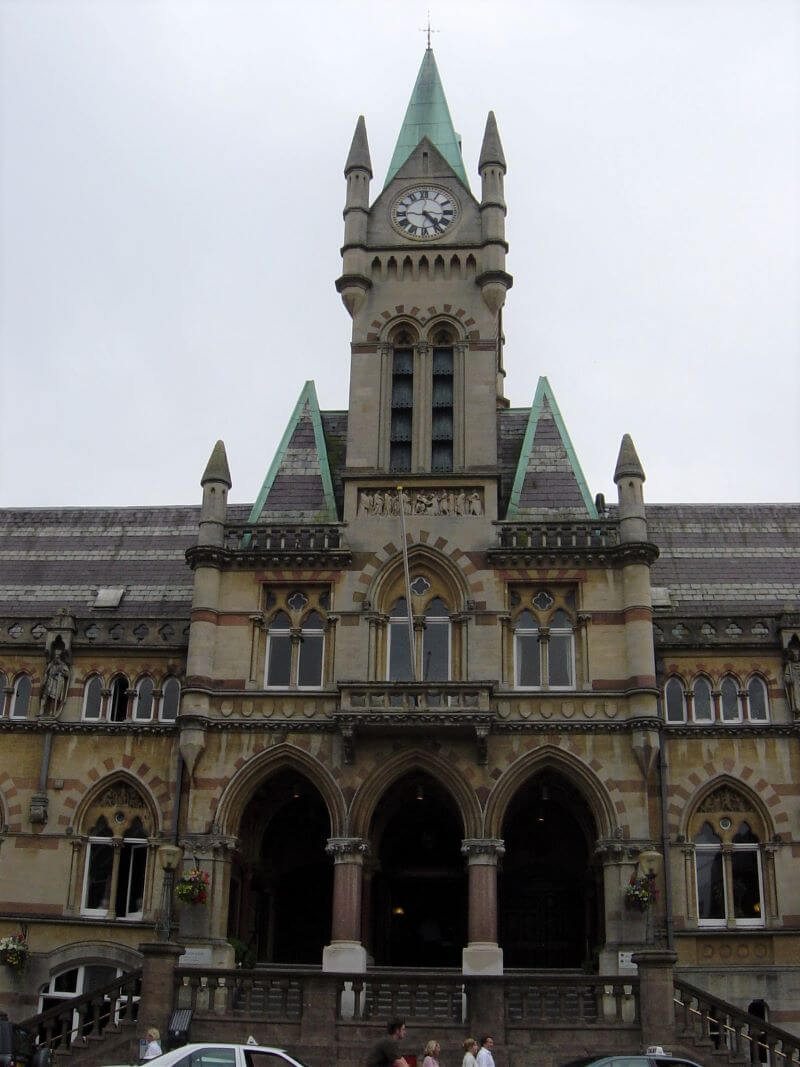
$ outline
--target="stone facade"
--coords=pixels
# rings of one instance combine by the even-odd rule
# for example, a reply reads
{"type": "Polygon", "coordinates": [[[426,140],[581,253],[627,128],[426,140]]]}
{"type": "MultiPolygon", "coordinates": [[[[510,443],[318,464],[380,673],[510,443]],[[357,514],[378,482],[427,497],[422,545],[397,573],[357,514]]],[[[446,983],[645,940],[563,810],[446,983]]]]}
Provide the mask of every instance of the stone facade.
{"type": "Polygon", "coordinates": [[[508,967],[580,967],[606,974],[633,974],[630,954],[653,945],[676,951],[678,973],[743,1009],[763,1000],[773,1023],[800,1031],[800,880],[797,875],[800,761],[791,669],[800,645],[800,507],[644,505],[642,466],[625,436],[615,474],[617,505],[591,498],[549,384],[541,378],[530,408],[511,408],[504,396],[501,310],[512,279],[505,271],[504,155],[492,114],[480,158],[481,199],[475,198],[437,146],[434,123],[370,203],[371,160],[361,119],[348,157],[343,272],[336,284],[353,321],[348,412],[321,412],[312,382],[304,388],[254,506],[228,504],[231,476],[221,442],[210,456],[198,508],[3,511],[0,595],[0,935],[25,930],[32,955],[24,974],[0,966],[0,1002],[17,1016],[30,1015],[62,994],[54,979],[72,970],[80,993],[93,966],[110,976],[143,965],[139,946],[164,927],[164,844],[180,848],[179,876],[195,868],[209,875],[208,900],[175,905],[184,963],[229,966],[238,959],[317,964],[330,971],[362,972],[372,965],[458,967],[467,974],[496,975],[508,967]],[[419,235],[397,228],[398,199],[434,188],[458,204],[452,222],[420,207],[419,235]],[[652,871],[659,898],[643,913],[626,905],[627,886],[652,871]]]}

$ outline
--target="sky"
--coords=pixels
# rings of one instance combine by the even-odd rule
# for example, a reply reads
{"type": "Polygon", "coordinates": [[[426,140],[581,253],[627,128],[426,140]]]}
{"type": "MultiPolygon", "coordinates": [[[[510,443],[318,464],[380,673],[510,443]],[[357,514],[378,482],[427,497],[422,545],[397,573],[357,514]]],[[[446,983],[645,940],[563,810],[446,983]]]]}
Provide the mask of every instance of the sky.
{"type": "MultiPolygon", "coordinates": [[[[216,438],[225,439],[236,502],[254,501],[305,380],[314,378],[322,409],[346,409],[351,322],[333,286],[341,270],[343,167],[358,114],[365,115],[378,196],[424,51],[427,3],[378,0],[0,0],[0,506],[189,505],[200,501],[199,479],[216,438]]],[[[431,0],[432,43],[474,194],[480,191],[477,162],[487,111],[495,110],[507,160],[508,268],[515,280],[504,310],[506,393],[514,407],[530,406],[539,374],[548,375],[592,493],[616,500],[613,472],[622,433],[631,433],[647,475],[645,495],[650,502],[792,501],[800,498],[800,8],[799,0],[431,0]]]]}

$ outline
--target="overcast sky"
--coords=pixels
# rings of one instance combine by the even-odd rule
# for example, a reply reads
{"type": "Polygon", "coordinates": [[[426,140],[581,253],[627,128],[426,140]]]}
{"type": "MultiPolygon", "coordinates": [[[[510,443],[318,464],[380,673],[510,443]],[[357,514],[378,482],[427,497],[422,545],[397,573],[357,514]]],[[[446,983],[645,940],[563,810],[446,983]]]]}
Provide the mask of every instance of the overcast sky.
{"type": "MultiPolygon", "coordinates": [[[[322,408],[346,408],[351,322],[332,285],[341,269],[343,167],[357,115],[365,114],[375,175],[373,197],[379,193],[425,46],[426,2],[311,0],[1,0],[2,184],[0,503],[18,506],[195,503],[206,458],[218,436],[226,442],[237,502],[255,499],[305,378],[314,378],[322,408]]],[[[612,475],[621,434],[631,432],[647,475],[649,501],[774,501],[800,497],[800,2],[796,0],[432,0],[433,45],[474,194],[481,190],[476,167],[486,112],[495,109],[508,163],[508,267],[515,279],[505,309],[507,392],[513,406],[530,405],[540,373],[548,375],[593,494],[616,498],[612,475]]]]}

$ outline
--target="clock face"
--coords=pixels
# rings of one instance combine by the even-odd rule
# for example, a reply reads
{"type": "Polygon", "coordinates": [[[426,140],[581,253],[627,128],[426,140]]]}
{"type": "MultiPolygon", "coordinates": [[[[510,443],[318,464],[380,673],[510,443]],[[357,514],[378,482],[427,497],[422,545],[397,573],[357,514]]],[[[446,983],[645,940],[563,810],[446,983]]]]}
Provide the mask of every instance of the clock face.
{"type": "Polygon", "coordinates": [[[400,233],[417,240],[429,240],[439,238],[451,228],[458,215],[458,205],[452,194],[439,187],[428,185],[420,185],[407,190],[395,200],[391,210],[392,223],[400,233]]]}

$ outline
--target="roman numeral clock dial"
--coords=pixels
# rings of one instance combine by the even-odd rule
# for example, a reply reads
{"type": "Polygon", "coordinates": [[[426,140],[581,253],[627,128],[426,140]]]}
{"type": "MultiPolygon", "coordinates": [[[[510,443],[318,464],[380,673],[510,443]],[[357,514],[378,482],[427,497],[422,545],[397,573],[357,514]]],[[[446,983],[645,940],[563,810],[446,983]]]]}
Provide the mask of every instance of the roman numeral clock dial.
{"type": "Polygon", "coordinates": [[[453,195],[438,186],[422,185],[408,189],[394,201],[391,210],[391,219],[394,226],[399,232],[410,238],[418,240],[431,240],[443,236],[453,225],[458,215],[458,205],[453,195]]]}

